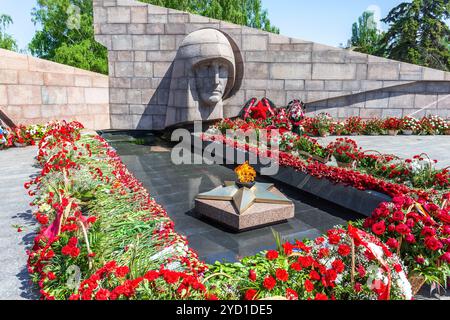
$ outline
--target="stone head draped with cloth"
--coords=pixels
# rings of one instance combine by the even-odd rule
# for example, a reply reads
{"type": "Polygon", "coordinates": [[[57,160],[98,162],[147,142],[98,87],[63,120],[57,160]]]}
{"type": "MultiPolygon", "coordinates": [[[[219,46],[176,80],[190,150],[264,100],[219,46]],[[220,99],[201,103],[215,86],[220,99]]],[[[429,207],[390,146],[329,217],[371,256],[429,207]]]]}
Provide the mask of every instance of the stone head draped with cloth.
{"type": "Polygon", "coordinates": [[[223,101],[228,98],[235,84],[236,70],[235,56],[230,42],[224,34],[214,29],[201,29],[190,34],[184,39],[180,46],[173,65],[166,117],[166,127],[182,123],[186,123],[198,120],[214,120],[223,118],[223,101]]]}

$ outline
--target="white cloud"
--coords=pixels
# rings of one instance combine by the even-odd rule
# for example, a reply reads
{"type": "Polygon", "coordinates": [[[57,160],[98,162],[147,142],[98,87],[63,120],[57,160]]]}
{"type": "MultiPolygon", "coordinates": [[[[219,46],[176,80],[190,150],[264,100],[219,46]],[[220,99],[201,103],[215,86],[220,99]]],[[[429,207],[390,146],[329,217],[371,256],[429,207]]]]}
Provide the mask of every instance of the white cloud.
{"type": "Polygon", "coordinates": [[[366,10],[374,13],[374,20],[377,25],[377,29],[381,31],[384,29],[382,29],[381,16],[381,10],[380,6],[376,5],[372,4],[374,5],[369,5],[366,10]]]}

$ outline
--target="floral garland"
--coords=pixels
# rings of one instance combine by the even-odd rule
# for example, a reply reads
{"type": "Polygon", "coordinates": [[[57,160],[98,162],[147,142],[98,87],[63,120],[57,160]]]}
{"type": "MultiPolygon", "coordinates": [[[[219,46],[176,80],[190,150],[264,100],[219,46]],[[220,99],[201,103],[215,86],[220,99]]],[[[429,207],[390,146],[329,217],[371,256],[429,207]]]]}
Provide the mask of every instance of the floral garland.
{"type": "MultiPolygon", "coordinates": [[[[28,193],[36,197],[34,204],[38,207],[35,216],[41,226],[33,247],[29,252],[28,269],[34,281],[39,284],[43,299],[114,299],[131,298],[138,294],[138,288],[152,286],[155,281],[161,277],[166,283],[166,297],[205,298],[204,288],[198,283],[198,275],[206,270],[206,266],[198,260],[197,254],[188,248],[186,239],[175,233],[173,223],[168,217],[166,212],[150,197],[141,184],[130,174],[117,155],[101,137],[83,138],[79,132],[83,126],[77,122],[68,123],[63,122],[53,124],[40,142],[38,160],[43,167],[40,176],[25,184],[26,189],[35,188],[28,193]],[[149,238],[134,242],[109,254],[99,253],[108,249],[91,240],[93,235],[102,236],[102,225],[111,223],[113,213],[106,209],[104,214],[94,215],[92,210],[86,211],[85,201],[93,201],[91,192],[98,193],[99,201],[96,209],[100,211],[100,204],[106,205],[111,198],[117,200],[113,206],[128,206],[140,213],[136,218],[135,225],[152,221],[152,226],[149,230],[149,238]],[[140,277],[134,277],[129,272],[133,264],[130,252],[142,242],[155,251],[152,257],[146,257],[157,269],[148,271],[140,277]],[[83,276],[87,276],[78,286],[70,285],[70,277],[67,273],[70,266],[81,269],[83,276]],[[178,282],[183,278],[184,294],[179,296],[180,286],[174,287],[178,282]],[[77,188],[82,186],[89,189],[83,197],[77,188]]],[[[140,295],[151,294],[151,290],[144,290],[140,295]]],[[[116,228],[112,227],[111,232],[117,232],[116,228]]]]}

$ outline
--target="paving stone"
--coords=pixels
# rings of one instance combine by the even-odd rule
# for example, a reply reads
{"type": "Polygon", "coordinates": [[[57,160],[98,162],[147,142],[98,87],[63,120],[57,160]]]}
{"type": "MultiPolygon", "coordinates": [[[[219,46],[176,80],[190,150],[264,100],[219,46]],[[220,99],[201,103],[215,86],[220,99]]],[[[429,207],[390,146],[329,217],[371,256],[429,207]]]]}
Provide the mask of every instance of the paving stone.
{"type": "Polygon", "coordinates": [[[0,230],[0,250],[1,254],[0,265],[1,274],[0,275],[0,300],[11,300],[34,299],[38,299],[38,293],[34,286],[31,285],[26,266],[27,259],[26,250],[32,244],[34,236],[35,222],[32,216],[31,209],[29,203],[31,199],[25,191],[23,187],[23,183],[28,180],[30,176],[37,173],[38,169],[34,167],[34,158],[37,152],[37,147],[29,147],[4,150],[0,152],[0,161],[2,165],[0,168],[0,192],[2,195],[0,198],[0,230]],[[13,225],[17,225],[22,226],[23,232],[19,234],[13,225]]]}
{"type": "MultiPolygon", "coordinates": [[[[428,154],[431,159],[435,159],[439,161],[437,165],[438,168],[444,168],[450,166],[450,151],[448,147],[450,143],[450,136],[405,136],[399,135],[394,138],[387,136],[356,136],[350,137],[354,140],[365,150],[376,150],[383,153],[390,154],[394,154],[402,158],[411,158],[415,155],[423,152],[428,154]]],[[[335,137],[329,137],[325,138],[319,138],[319,142],[325,145],[337,138],[335,137]]]]}

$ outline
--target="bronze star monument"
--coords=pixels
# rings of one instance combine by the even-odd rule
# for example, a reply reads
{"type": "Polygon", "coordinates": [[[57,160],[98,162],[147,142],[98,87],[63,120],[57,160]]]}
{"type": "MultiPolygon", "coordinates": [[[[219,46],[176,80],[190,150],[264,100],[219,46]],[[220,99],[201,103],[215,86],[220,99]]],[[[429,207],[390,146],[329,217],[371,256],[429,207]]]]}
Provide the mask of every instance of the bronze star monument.
{"type": "Polygon", "coordinates": [[[240,187],[234,182],[225,182],[225,184],[211,191],[204,193],[198,195],[195,201],[195,208],[197,212],[206,217],[230,228],[236,231],[243,231],[282,222],[294,217],[294,204],[276,188],[273,184],[261,183],[257,183],[250,188],[246,187],[240,187]]]}

